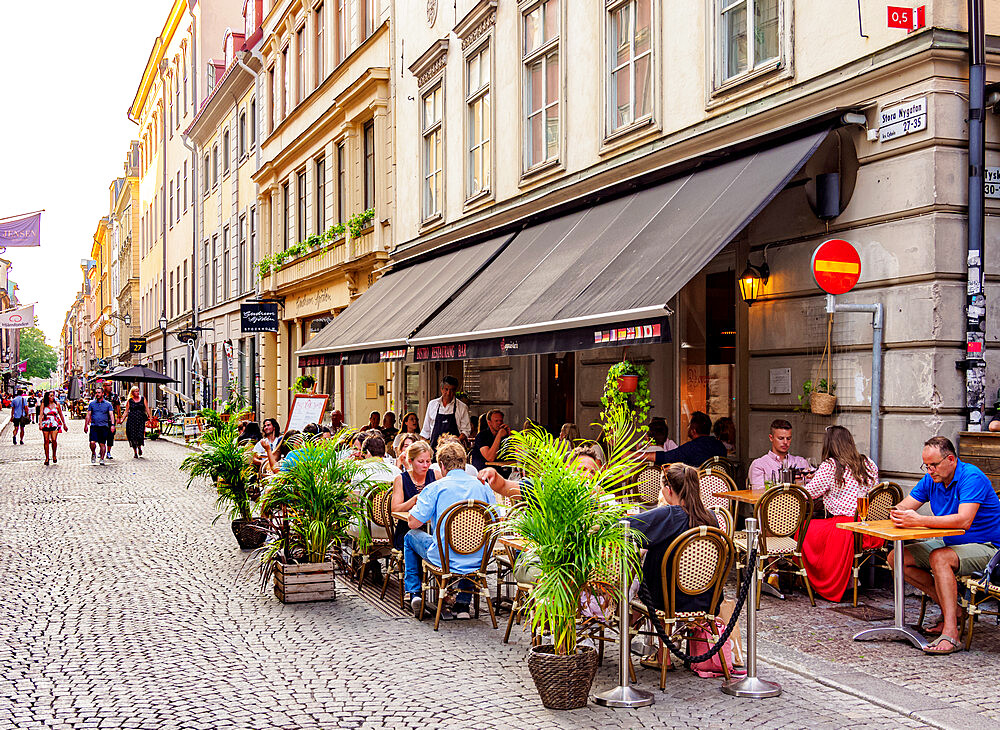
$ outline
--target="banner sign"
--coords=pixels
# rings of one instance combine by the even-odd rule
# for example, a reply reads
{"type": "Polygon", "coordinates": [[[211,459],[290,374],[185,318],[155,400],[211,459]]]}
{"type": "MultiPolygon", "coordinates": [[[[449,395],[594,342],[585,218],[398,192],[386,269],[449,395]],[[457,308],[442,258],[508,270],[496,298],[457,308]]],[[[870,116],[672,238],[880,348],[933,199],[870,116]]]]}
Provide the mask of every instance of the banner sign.
{"type": "Polygon", "coordinates": [[[9,247],[32,247],[40,245],[40,230],[41,212],[30,216],[11,220],[0,221],[0,246],[9,247]]]}
{"type": "Polygon", "coordinates": [[[17,371],[21,373],[25,373],[27,369],[27,359],[17,363],[15,367],[16,367],[17,371]]]}
{"type": "Polygon", "coordinates": [[[241,331],[245,333],[264,332],[278,332],[278,306],[276,302],[259,302],[257,303],[244,303],[240,304],[241,320],[241,331]]]}
{"type": "Polygon", "coordinates": [[[0,313],[0,328],[9,329],[14,329],[34,326],[35,321],[34,319],[33,304],[16,310],[0,313]]]}

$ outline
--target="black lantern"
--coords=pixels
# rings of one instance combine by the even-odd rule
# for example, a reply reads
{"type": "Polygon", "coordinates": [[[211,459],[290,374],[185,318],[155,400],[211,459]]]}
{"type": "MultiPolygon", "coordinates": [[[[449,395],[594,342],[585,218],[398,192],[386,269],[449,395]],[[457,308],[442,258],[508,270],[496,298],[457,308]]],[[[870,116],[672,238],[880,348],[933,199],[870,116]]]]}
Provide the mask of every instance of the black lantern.
{"type": "Polygon", "coordinates": [[[769,278],[769,268],[765,258],[760,267],[752,265],[748,259],[746,268],[740,276],[739,285],[742,298],[746,302],[748,306],[752,305],[756,300],[760,298],[763,286],[766,285],[769,278]]]}

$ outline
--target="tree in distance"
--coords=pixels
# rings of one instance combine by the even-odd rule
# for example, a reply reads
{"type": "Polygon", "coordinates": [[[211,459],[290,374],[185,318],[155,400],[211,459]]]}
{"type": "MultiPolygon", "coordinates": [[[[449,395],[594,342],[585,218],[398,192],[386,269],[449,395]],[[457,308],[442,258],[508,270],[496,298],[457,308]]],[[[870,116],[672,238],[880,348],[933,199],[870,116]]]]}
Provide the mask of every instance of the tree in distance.
{"type": "Polygon", "coordinates": [[[20,350],[21,360],[27,360],[27,369],[23,377],[26,379],[37,378],[46,379],[57,369],[57,355],[55,349],[45,342],[44,333],[36,327],[29,327],[21,330],[20,337],[20,350]]]}

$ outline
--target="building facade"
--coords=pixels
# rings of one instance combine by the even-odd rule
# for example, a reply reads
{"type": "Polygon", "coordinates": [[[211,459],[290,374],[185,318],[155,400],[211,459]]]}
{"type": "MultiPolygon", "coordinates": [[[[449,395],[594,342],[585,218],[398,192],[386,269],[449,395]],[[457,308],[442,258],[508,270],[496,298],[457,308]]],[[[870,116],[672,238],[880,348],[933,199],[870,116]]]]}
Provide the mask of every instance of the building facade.
{"type": "Polygon", "coordinates": [[[265,3],[262,41],[258,60],[261,70],[261,164],[256,173],[260,220],[259,291],[262,299],[279,302],[279,332],[260,335],[261,416],[275,416],[284,423],[295,378],[304,373],[317,378],[317,392],[330,395],[329,409],[340,408],[351,422],[365,422],[369,411],[385,409],[390,391],[387,369],[378,363],[347,370],[335,367],[300,369],[294,354],[374,281],[392,246],[395,199],[390,64],[390,3],[373,0],[332,0],[297,2],[265,3]]]}
{"type": "Polygon", "coordinates": [[[140,317],[139,303],[140,295],[139,257],[134,246],[135,234],[140,225],[139,206],[133,203],[139,199],[139,141],[131,141],[124,165],[124,175],[113,202],[112,217],[112,244],[116,252],[112,292],[115,299],[117,314],[114,353],[118,363],[124,365],[138,364],[140,354],[131,352],[129,342],[132,337],[138,337],[140,317]]]}
{"type": "MultiPolygon", "coordinates": [[[[297,351],[303,364],[397,357],[396,399],[421,415],[444,373],[460,377],[474,415],[496,406],[517,426],[526,417],[551,429],[572,421],[591,436],[608,367],[626,356],[650,368],[653,416],[665,417],[674,439],[683,441],[691,412],[734,420],[737,456],[743,461],[765,451],[768,423],[788,417],[796,427],[796,450],[817,457],[825,426],[836,422],[851,428],[862,451],[877,454],[885,478],[915,479],[921,441],[937,433],[953,437],[965,422],[963,374],[954,365],[965,356],[968,71],[966,20],[957,3],[928,8],[927,28],[911,33],[885,28],[884,11],[860,6],[858,16],[789,0],[689,3],[649,0],[603,0],[580,7],[565,0],[460,0],[452,4],[396,3],[394,24],[407,30],[393,45],[396,194],[393,265],[368,300],[362,295],[314,345],[297,351]],[[815,246],[829,238],[849,239],[862,254],[861,282],[838,302],[883,305],[885,362],[882,392],[872,395],[872,315],[826,313],[826,298],[812,280],[810,261],[815,246]],[[827,377],[821,359],[829,331],[839,407],[831,418],[798,411],[803,385],[827,377]],[[741,299],[741,273],[766,261],[770,274],[753,306],[741,299]],[[433,276],[445,295],[426,294],[415,315],[390,303],[410,300],[405,288],[433,276]],[[365,325],[384,324],[381,352],[355,330],[365,325]],[[873,399],[880,444],[869,439],[873,399]]],[[[987,50],[999,45],[1000,19],[987,18],[987,50]]],[[[995,287],[996,263],[986,258],[986,303],[995,287]]],[[[995,206],[987,200],[986,238],[996,237],[995,206]]],[[[1000,75],[994,50],[987,51],[987,81],[1000,75]]],[[[987,139],[997,139],[1000,126],[992,113],[986,121],[987,139]]],[[[995,393],[998,375],[990,370],[986,388],[995,393]]],[[[992,324],[986,335],[987,353],[997,338],[992,324]]]]}

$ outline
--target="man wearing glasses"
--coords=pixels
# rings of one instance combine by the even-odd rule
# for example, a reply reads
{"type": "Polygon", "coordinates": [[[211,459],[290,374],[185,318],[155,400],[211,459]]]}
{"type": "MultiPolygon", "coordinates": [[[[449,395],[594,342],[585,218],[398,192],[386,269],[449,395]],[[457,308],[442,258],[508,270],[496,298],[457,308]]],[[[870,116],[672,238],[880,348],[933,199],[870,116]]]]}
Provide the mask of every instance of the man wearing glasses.
{"type": "MultiPolygon", "coordinates": [[[[938,436],[925,441],[922,453],[924,476],[906,497],[889,513],[894,525],[901,528],[918,527],[953,528],[966,530],[963,535],[920,541],[904,547],[904,579],[932,598],[941,608],[942,620],[927,632],[941,635],[923,651],[930,654],[950,654],[959,649],[957,577],[982,571],[997,549],[988,543],[1000,544],[1000,502],[989,480],[978,467],[958,460],[954,446],[949,439],[938,436]],[[921,515],[915,511],[927,501],[930,505],[932,515],[921,515]]],[[[891,552],[888,564],[893,565],[891,552]]]]}

